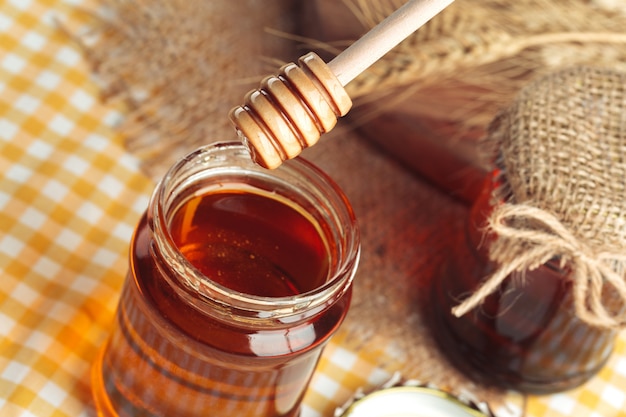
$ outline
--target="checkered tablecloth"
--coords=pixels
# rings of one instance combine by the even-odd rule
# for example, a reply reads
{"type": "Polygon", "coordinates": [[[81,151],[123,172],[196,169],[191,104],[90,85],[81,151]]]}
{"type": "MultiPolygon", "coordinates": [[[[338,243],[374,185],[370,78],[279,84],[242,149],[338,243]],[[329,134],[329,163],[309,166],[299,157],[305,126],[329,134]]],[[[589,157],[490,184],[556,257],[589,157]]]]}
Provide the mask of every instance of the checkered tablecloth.
{"type": "MultiPolygon", "coordinates": [[[[0,416],[72,417],[90,414],[89,369],[99,347],[107,335],[126,270],[128,242],[138,218],[145,209],[154,184],[139,171],[138,161],[125,151],[112,126],[123,114],[123,109],[103,105],[78,47],[58,26],[59,22],[73,30],[84,28],[88,19],[78,6],[91,7],[90,0],[3,0],[0,6],[0,416]]],[[[358,387],[373,387],[390,376],[377,367],[377,355],[347,349],[341,331],[327,348],[305,401],[304,416],[331,416],[333,408],[348,399],[358,387]]],[[[612,360],[599,375],[583,387],[560,395],[528,399],[527,415],[533,417],[555,416],[604,417],[626,416],[626,338],[620,337],[612,360]]]]}

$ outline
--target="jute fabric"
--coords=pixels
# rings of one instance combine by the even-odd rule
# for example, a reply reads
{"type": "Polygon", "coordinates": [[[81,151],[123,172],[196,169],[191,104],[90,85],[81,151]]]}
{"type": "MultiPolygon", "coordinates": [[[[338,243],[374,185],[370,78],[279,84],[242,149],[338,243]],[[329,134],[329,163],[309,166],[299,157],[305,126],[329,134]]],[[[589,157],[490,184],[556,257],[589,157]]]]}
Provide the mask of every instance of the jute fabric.
{"type": "Polygon", "coordinates": [[[455,310],[455,314],[462,314],[496,289],[509,274],[515,271],[531,270],[551,260],[558,261],[564,270],[570,271],[577,315],[589,324],[605,327],[624,327],[626,323],[626,284],[623,279],[626,262],[626,95],[626,74],[608,69],[584,66],[563,70],[542,78],[522,90],[512,105],[493,121],[486,144],[501,173],[500,185],[494,193],[496,206],[489,220],[489,228],[497,237],[490,249],[490,257],[501,266],[480,289],[455,310]]]}
{"type": "Polygon", "coordinates": [[[125,140],[126,148],[142,160],[142,168],[153,180],[158,180],[173,163],[189,151],[210,141],[229,140],[233,129],[227,115],[229,109],[242,103],[245,93],[258,85],[259,81],[290,57],[291,41],[272,32],[294,32],[297,21],[294,16],[296,3],[279,0],[267,1],[249,0],[225,1],[150,0],[102,0],[101,5],[102,13],[95,13],[88,31],[77,36],[107,102],[123,102],[129,109],[128,115],[118,127],[125,140]]]}

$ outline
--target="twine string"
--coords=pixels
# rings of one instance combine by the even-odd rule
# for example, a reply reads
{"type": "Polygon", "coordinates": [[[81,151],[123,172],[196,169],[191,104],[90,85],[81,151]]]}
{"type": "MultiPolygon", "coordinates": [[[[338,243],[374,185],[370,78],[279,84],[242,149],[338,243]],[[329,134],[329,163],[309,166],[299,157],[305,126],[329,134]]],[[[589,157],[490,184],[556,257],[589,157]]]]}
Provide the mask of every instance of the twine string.
{"type": "Polygon", "coordinates": [[[560,259],[561,268],[567,266],[571,273],[570,278],[563,278],[572,280],[575,312],[581,320],[591,325],[604,328],[626,328],[626,283],[623,278],[626,267],[626,256],[620,253],[604,252],[597,253],[574,235],[551,213],[528,204],[516,204],[506,203],[495,207],[489,219],[488,230],[497,237],[490,247],[490,258],[499,265],[496,271],[488,277],[474,293],[451,310],[454,315],[460,317],[479,305],[500,286],[512,272],[536,269],[552,259],[560,259]],[[603,303],[607,290],[615,294],[608,306],[603,303]]]}

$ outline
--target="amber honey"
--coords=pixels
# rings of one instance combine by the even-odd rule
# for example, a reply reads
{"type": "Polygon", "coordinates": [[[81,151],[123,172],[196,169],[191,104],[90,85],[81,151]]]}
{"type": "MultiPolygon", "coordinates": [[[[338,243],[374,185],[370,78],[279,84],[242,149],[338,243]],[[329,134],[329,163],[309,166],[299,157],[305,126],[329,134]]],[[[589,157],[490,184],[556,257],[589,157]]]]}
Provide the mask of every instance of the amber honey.
{"type": "Polygon", "coordinates": [[[217,192],[193,197],[177,211],[171,223],[172,236],[181,253],[202,273],[216,282],[233,290],[257,296],[282,297],[303,293],[322,285],[328,276],[328,253],[327,244],[313,222],[297,210],[277,200],[248,192],[232,190],[227,192],[217,192]]]}
{"type": "MultiPolygon", "coordinates": [[[[230,175],[227,181],[205,189],[195,185],[185,198],[170,198],[169,209],[156,216],[149,210],[139,224],[131,243],[130,270],[118,307],[116,326],[93,372],[93,390],[97,411],[104,416],[232,416],[285,417],[298,415],[301,401],[325,344],[343,320],[350,302],[351,281],[359,254],[347,264],[337,258],[342,233],[330,233],[337,228],[320,214],[310,214],[314,206],[295,202],[286,196],[294,191],[275,193],[272,186],[254,187],[238,184],[230,175]],[[166,224],[166,233],[159,228],[166,224]]],[[[169,199],[172,194],[165,190],[163,195],[169,199]]],[[[250,180],[243,174],[241,181],[250,180]]]]}

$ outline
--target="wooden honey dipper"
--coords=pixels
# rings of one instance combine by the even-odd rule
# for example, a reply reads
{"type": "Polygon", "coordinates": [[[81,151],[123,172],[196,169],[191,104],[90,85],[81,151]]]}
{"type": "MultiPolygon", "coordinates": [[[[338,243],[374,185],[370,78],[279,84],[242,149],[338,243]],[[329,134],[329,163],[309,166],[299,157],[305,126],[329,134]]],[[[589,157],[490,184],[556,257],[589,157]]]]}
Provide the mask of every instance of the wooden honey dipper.
{"type": "Polygon", "coordinates": [[[250,151],[253,159],[260,165],[267,168],[277,168],[283,161],[296,157],[304,148],[314,145],[324,133],[329,132],[336,124],[338,118],[346,115],[352,106],[352,102],[344,87],[394,47],[450,4],[454,0],[410,0],[346,49],[327,64],[313,52],[300,57],[297,63],[289,63],[280,68],[278,75],[264,78],[259,89],[249,92],[245,97],[245,105],[234,108],[229,115],[238,133],[250,151]]]}

